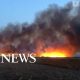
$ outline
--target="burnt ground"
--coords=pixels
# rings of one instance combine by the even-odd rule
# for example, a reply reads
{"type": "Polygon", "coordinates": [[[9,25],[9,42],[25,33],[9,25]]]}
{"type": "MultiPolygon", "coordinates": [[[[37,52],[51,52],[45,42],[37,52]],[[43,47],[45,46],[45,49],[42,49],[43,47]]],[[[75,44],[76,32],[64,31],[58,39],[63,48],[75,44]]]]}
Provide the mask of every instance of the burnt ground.
{"type": "Polygon", "coordinates": [[[79,64],[80,60],[80,59],[59,59],[43,58],[37,58],[37,60],[36,64],[22,63],[14,64],[8,63],[0,64],[0,80],[80,80],[80,67],[79,69],[80,63],[79,64]]]}

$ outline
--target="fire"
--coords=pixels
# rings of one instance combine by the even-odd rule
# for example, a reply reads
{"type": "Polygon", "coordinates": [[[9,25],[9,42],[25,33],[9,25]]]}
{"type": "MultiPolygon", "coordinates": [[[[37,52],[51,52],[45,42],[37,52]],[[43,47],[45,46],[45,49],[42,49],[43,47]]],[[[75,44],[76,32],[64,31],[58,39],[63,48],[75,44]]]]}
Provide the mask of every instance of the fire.
{"type": "Polygon", "coordinates": [[[40,57],[67,57],[67,55],[66,54],[62,52],[55,51],[53,52],[44,52],[40,54],[40,57]]]}
{"type": "Polygon", "coordinates": [[[73,54],[71,53],[74,52],[66,48],[59,48],[55,49],[51,48],[47,48],[43,51],[40,51],[36,52],[35,56],[38,57],[72,57],[73,54]]]}

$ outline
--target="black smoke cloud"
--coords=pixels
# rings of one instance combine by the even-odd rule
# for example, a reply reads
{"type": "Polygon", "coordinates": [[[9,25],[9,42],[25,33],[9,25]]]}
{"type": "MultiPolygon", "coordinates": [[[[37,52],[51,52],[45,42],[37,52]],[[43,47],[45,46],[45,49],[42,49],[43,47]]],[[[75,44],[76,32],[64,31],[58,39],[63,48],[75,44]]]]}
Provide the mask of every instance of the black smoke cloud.
{"type": "Polygon", "coordinates": [[[41,49],[42,49],[49,46],[63,46],[68,44],[74,46],[78,51],[80,47],[80,5],[79,5],[76,7],[73,6],[71,2],[69,3],[63,7],[59,7],[58,5],[54,5],[54,4],[49,6],[47,9],[37,14],[35,19],[33,23],[29,24],[28,23],[18,24],[11,24],[13,23],[8,24],[4,30],[0,31],[0,50],[3,51],[5,50],[7,52],[20,52],[31,51],[35,51],[38,46],[40,47],[39,45],[37,45],[40,41],[41,46],[41,49]]]}

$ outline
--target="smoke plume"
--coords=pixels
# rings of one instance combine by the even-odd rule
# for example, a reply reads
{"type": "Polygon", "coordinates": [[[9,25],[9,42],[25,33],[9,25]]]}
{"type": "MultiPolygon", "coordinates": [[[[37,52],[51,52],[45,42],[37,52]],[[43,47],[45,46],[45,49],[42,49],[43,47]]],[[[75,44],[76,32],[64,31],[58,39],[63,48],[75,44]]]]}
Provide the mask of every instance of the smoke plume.
{"type": "Polygon", "coordinates": [[[8,24],[4,30],[0,31],[0,51],[3,52],[18,52],[35,51],[38,47],[40,50],[44,50],[44,48],[51,46],[56,47],[54,48],[59,47],[67,47],[65,46],[72,48],[70,47],[74,47],[77,50],[79,50],[80,46],[80,5],[77,7],[75,7],[71,4],[73,3],[69,3],[67,4],[63,7],[59,7],[58,5],[54,5],[54,4],[50,6],[45,10],[37,14],[33,23],[29,24],[28,23],[18,24],[11,24],[13,23],[8,24]]]}

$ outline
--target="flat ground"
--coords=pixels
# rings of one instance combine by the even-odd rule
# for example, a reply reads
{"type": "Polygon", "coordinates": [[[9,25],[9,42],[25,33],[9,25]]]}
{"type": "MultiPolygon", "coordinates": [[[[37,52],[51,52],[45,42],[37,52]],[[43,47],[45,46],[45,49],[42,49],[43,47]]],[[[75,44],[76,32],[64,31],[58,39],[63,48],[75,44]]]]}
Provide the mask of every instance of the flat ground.
{"type": "Polygon", "coordinates": [[[38,58],[36,64],[23,63],[13,64],[8,63],[0,64],[0,80],[80,80],[80,70],[79,66],[80,62],[79,64],[80,60],[78,59],[56,59],[42,58],[38,58]]]}

